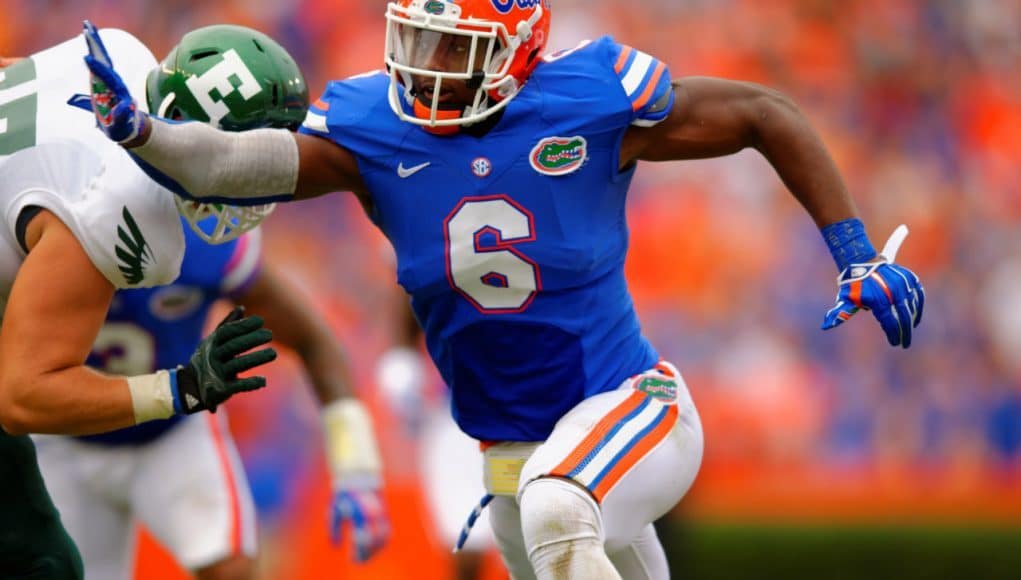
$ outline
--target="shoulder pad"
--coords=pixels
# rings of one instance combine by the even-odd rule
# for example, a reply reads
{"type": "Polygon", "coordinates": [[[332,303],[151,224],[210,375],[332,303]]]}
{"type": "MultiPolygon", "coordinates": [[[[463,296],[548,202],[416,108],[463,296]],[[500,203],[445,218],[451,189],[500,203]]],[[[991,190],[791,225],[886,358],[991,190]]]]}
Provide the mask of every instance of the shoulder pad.
{"type": "Polygon", "coordinates": [[[302,132],[317,134],[329,133],[331,125],[347,125],[356,123],[365,118],[381,103],[390,109],[386,102],[389,79],[383,70],[375,70],[338,81],[329,82],[322,96],[313,102],[301,127],[302,132]]]}
{"type": "Polygon", "coordinates": [[[184,239],[179,215],[171,193],[148,178],[125,154],[117,155],[106,156],[104,169],[79,200],[69,206],[77,226],[69,224],[100,271],[118,288],[132,288],[165,285],[177,278],[184,252],[184,239]]]}

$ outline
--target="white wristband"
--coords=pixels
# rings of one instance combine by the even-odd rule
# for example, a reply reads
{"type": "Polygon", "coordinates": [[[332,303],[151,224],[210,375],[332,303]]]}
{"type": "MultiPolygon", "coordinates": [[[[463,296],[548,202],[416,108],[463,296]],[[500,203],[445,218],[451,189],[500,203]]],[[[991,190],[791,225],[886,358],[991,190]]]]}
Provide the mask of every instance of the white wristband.
{"type": "Polygon", "coordinates": [[[166,370],[160,370],[152,374],[127,377],[127,381],[132,400],[134,415],[136,424],[156,419],[165,419],[174,415],[173,395],[171,390],[170,373],[166,370]]]}
{"type": "Polygon", "coordinates": [[[382,468],[382,463],[372,424],[372,419],[367,409],[362,402],[354,398],[343,398],[327,404],[322,410],[322,416],[328,462],[335,485],[353,476],[379,476],[382,468]]]}

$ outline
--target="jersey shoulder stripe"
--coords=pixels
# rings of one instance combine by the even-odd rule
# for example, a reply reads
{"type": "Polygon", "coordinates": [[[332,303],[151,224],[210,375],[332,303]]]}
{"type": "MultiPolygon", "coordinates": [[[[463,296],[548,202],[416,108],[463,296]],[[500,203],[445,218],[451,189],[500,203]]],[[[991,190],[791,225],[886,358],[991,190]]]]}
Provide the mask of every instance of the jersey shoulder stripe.
{"type": "Polygon", "coordinates": [[[386,99],[389,78],[382,70],[375,70],[338,81],[330,81],[321,97],[312,103],[306,117],[299,131],[304,133],[321,134],[330,133],[334,127],[355,125],[370,115],[382,105],[389,109],[386,99]]]}
{"type": "Polygon", "coordinates": [[[302,132],[327,133],[328,129],[326,116],[329,109],[329,104],[325,102],[320,98],[310,105],[305,118],[301,126],[302,132]]]}
{"type": "Polygon", "coordinates": [[[666,118],[673,103],[673,89],[668,68],[664,63],[646,53],[619,43],[609,36],[604,36],[594,41],[586,41],[571,49],[553,53],[545,58],[542,65],[532,75],[542,87],[547,116],[552,105],[577,118],[579,110],[587,111],[588,126],[603,128],[614,126],[625,128],[630,125],[651,126],[666,118]]]}
{"type": "Polygon", "coordinates": [[[674,93],[668,68],[664,63],[646,53],[629,46],[615,43],[611,51],[614,61],[614,69],[635,113],[633,124],[641,126],[651,126],[663,120],[668,114],[673,103],[674,93]]]}
{"type": "Polygon", "coordinates": [[[390,77],[378,69],[342,80],[329,82],[322,96],[312,104],[299,132],[323,137],[343,147],[356,158],[360,172],[363,176],[378,171],[385,171],[396,144],[401,143],[410,131],[421,131],[418,127],[400,120],[392,111],[388,99],[390,77]]]}

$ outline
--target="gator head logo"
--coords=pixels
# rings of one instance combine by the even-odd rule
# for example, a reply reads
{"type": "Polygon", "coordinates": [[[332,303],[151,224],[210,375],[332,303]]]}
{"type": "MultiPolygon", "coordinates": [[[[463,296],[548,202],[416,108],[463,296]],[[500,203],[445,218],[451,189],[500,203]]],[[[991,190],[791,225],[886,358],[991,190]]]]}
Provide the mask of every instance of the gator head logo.
{"type": "Polygon", "coordinates": [[[635,390],[641,391],[652,397],[668,403],[676,400],[677,396],[677,380],[667,377],[662,378],[650,375],[640,376],[640,378],[634,386],[635,390]]]}
{"type": "Polygon", "coordinates": [[[423,7],[424,11],[430,14],[439,15],[444,14],[445,10],[445,6],[443,2],[439,0],[430,0],[425,3],[423,7]]]}
{"type": "Polygon", "coordinates": [[[113,121],[113,109],[114,103],[108,88],[100,79],[92,79],[92,92],[95,105],[94,111],[98,121],[105,127],[112,125],[113,121]]]}
{"type": "Polygon", "coordinates": [[[581,167],[587,158],[587,143],[584,137],[577,136],[571,137],[548,137],[540,140],[530,153],[530,164],[537,172],[548,175],[556,176],[569,174],[581,167]]]}

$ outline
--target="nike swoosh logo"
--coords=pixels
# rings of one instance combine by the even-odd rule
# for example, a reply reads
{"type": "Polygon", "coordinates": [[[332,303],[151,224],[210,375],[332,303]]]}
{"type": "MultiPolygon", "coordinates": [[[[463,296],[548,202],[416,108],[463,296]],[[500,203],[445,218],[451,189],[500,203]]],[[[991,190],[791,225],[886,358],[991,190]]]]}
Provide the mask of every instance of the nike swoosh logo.
{"type": "Polygon", "coordinates": [[[397,172],[400,178],[406,178],[421,170],[425,168],[431,164],[431,162],[425,162],[418,165],[407,168],[403,167],[403,162],[398,164],[397,172]]]}

